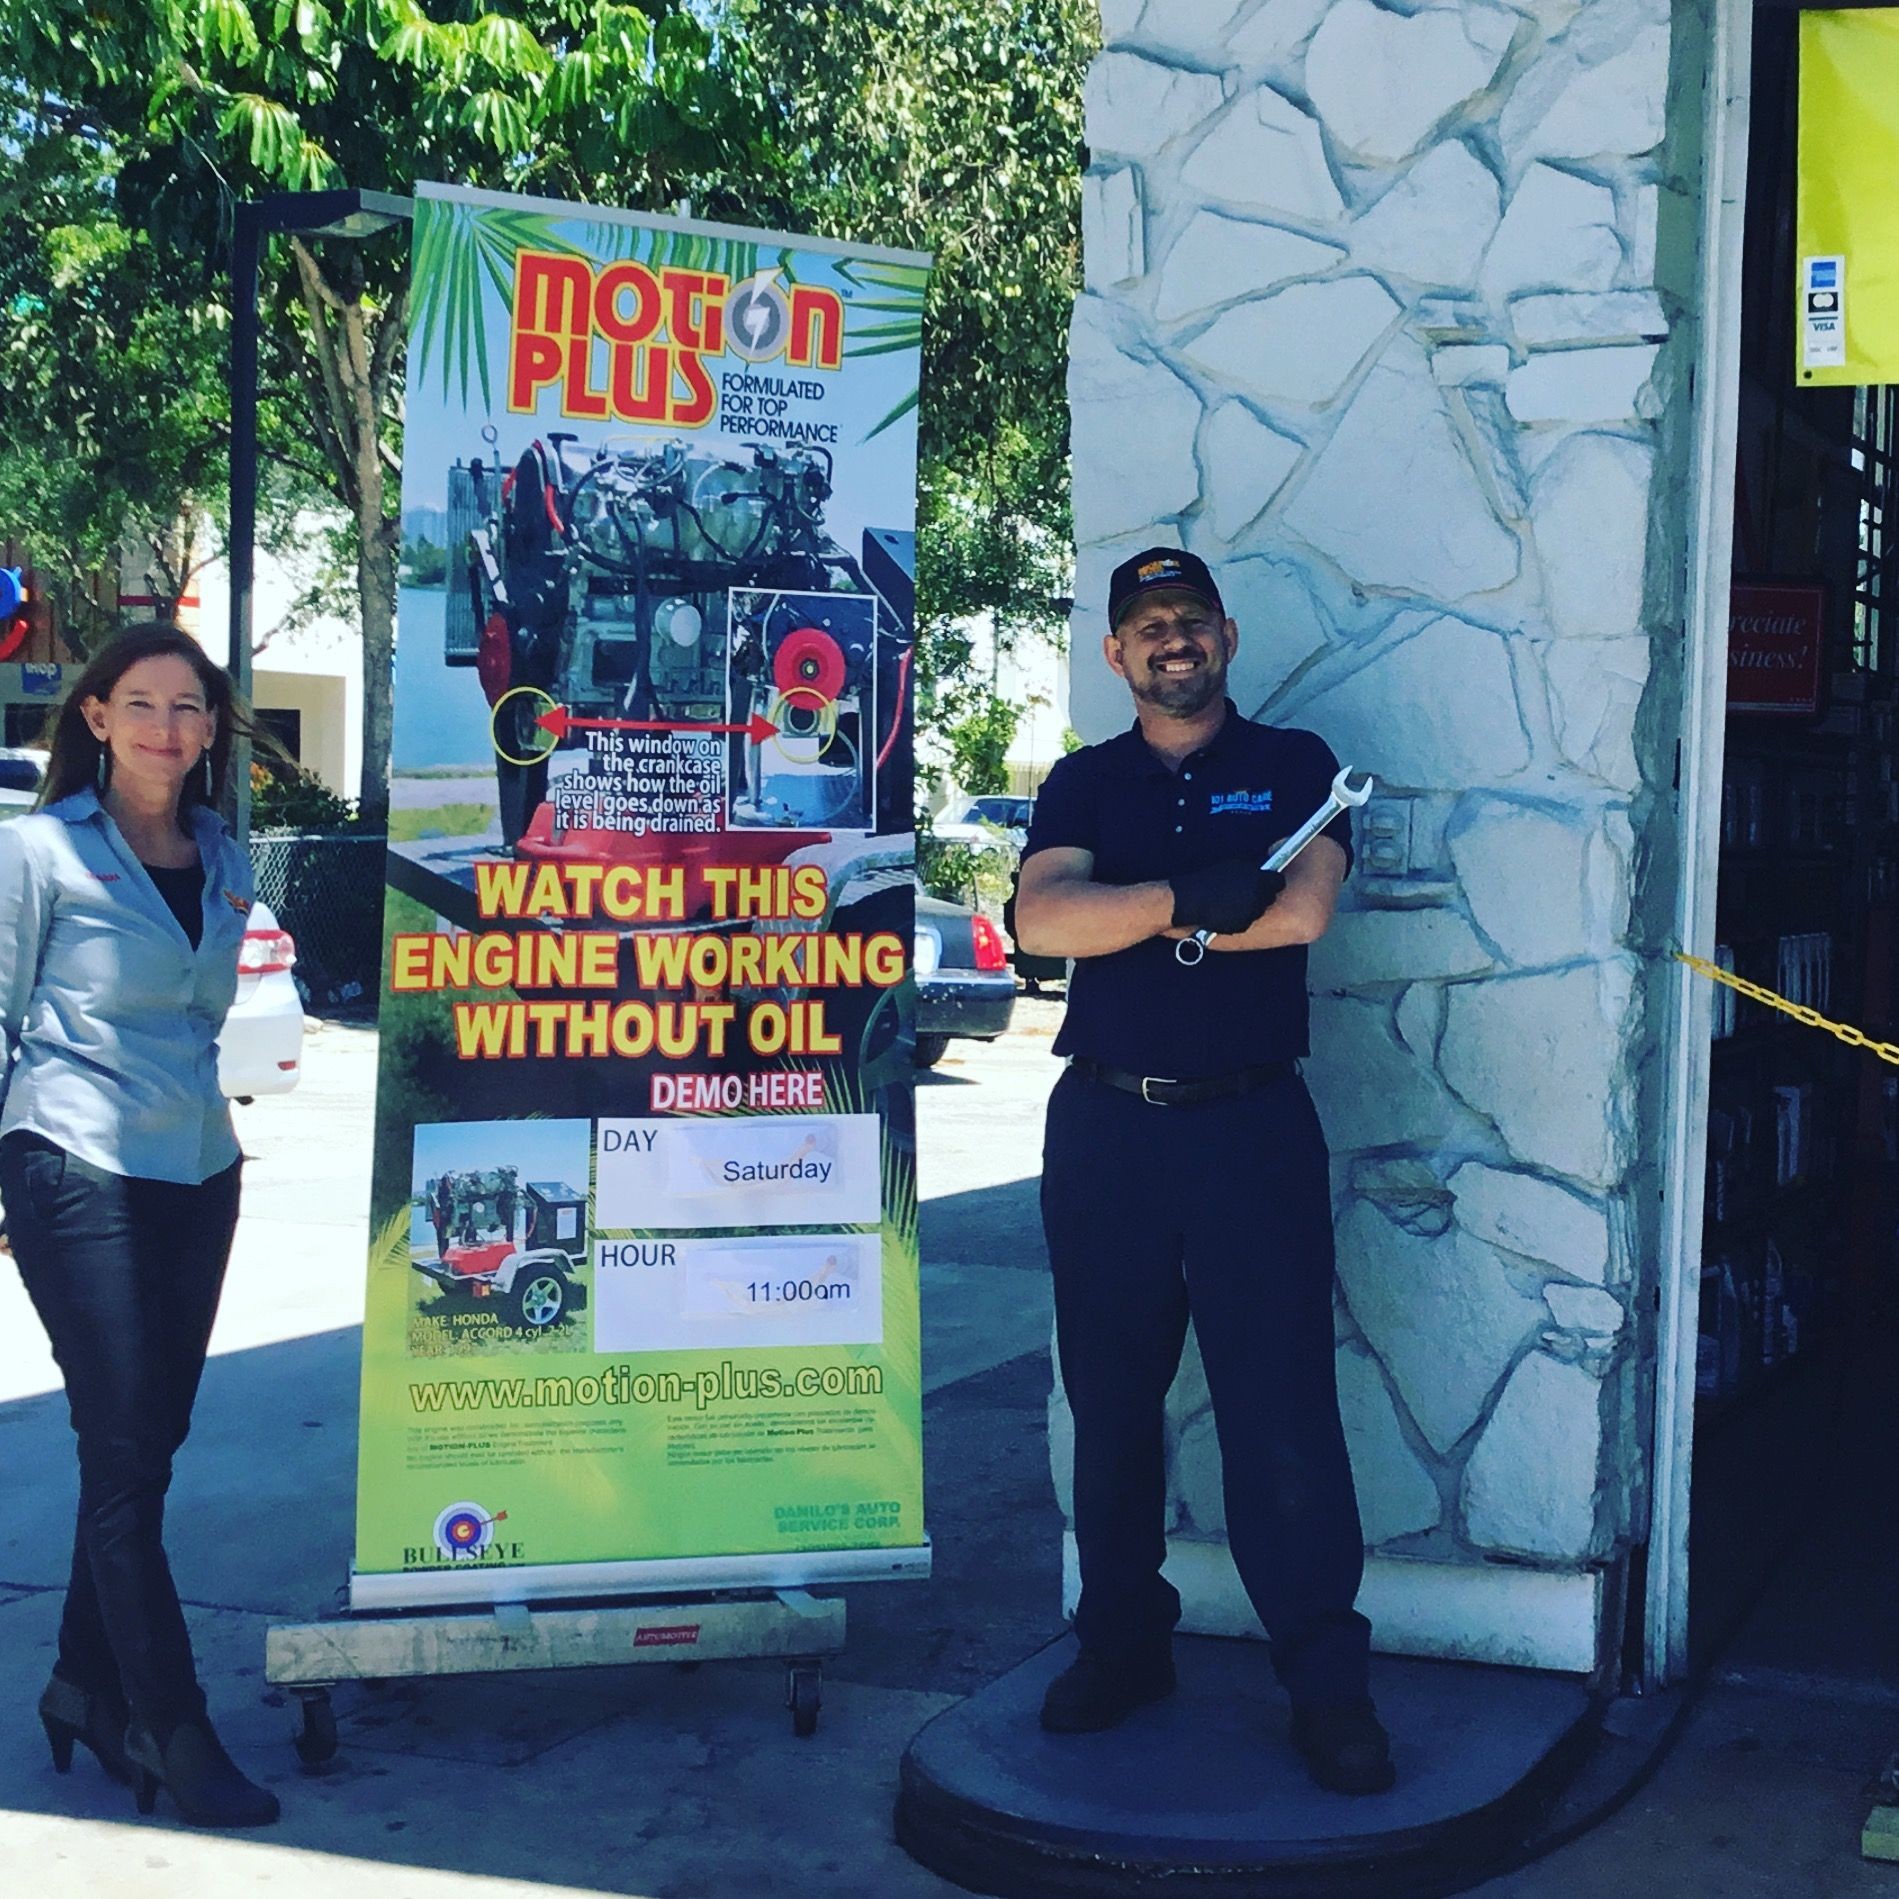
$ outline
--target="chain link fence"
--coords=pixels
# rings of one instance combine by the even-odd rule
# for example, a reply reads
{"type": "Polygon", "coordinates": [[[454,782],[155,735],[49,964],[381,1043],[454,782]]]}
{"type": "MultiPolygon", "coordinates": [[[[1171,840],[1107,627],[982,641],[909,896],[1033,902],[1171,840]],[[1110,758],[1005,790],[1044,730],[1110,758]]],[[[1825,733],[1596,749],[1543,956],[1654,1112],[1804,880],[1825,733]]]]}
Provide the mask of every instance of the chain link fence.
{"type": "Polygon", "coordinates": [[[296,943],[296,979],[308,1006],[316,1010],[374,1006],[380,974],[386,839],[379,834],[253,834],[250,844],[256,896],[268,905],[296,943]]]}

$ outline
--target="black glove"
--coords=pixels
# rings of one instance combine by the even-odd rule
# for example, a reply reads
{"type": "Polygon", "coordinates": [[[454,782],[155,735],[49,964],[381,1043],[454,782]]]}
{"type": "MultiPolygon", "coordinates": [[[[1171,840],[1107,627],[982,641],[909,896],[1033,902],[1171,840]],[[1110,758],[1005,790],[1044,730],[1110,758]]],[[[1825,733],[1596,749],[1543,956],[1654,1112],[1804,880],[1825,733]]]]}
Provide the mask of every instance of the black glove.
{"type": "Polygon", "coordinates": [[[1242,934],[1271,906],[1286,886],[1283,875],[1249,863],[1227,861],[1180,873],[1169,880],[1174,896],[1172,926],[1226,935],[1242,934]]]}

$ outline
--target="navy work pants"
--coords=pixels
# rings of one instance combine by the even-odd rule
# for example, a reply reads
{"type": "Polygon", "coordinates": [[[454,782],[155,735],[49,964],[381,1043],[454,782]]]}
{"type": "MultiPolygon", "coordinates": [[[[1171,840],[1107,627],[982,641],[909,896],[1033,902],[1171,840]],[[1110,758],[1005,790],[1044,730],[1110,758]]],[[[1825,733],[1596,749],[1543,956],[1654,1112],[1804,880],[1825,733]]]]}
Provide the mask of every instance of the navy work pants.
{"type": "Polygon", "coordinates": [[[1191,1313],[1205,1367],[1222,1458],[1228,1547],[1270,1641],[1275,1671],[1297,1704],[1350,1701],[1367,1693],[1369,1625],[1352,1607],[1363,1575],[1362,1533],[1337,1400],[1332,1303],[1334,1256],[1327,1148],[1306,1088],[1294,1071],[1245,1095],[1185,1107],[1155,1105],[1069,1070],[1050,1098],[1041,1190],[1052,1267],[1061,1376],[1075,1422],[1074,1513],[1082,1589],[1075,1626],[1082,1645],[1112,1654],[1164,1642],[1179,1616],[1179,1595],[1160,1573],[1165,1555],[1164,1409],[1191,1313]]]}
{"type": "Polygon", "coordinates": [[[121,1696],[161,1742],[178,1723],[204,1713],[190,1642],[161,1539],[174,1454],[186,1438],[236,1224],[241,1162],[197,1186],[115,1175],[93,1167],[36,1135],[15,1132],[0,1142],[0,1184],[14,1256],[63,1374],[78,1451],[80,1489],[72,1571],[59,1636],[56,1673],[90,1692],[121,1696]]]}

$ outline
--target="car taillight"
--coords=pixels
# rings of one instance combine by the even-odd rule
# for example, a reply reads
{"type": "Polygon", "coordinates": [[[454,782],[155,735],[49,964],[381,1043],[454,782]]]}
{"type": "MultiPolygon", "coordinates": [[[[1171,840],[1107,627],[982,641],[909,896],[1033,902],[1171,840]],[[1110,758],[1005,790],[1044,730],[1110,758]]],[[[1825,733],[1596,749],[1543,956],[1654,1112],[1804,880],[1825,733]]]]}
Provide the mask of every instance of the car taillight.
{"type": "Polygon", "coordinates": [[[1008,967],[1007,954],[1001,933],[993,922],[980,914],[972,919],[975,968],[984,971],[999,971],[1008,967]]]}
{"type": "Polygon", "coordinates": [[[260,975],[292,969],[296,959],[294,942],[289,933],[282,930],[246,932],[241,942],[238,964],[240,974],[260,975]]]}

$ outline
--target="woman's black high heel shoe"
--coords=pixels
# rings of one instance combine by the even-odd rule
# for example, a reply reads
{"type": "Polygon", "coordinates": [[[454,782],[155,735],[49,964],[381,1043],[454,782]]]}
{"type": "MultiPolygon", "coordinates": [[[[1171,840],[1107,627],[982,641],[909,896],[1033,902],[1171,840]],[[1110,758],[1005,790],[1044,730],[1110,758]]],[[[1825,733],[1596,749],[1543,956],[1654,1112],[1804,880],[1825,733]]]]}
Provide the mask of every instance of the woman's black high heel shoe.
{"type": "Polygon", "coordinates": [[[116,1697],[91,1692],[54,1675],[40,1699],[38,1711],[49,1742],[54,1768],[60,1775],[70,1771],[75,1741],[90,1749],[107,1775],[124,1784],[133,1780],[133,1769],[125,1748],[127,1709],[116,1697]]]}
{"type": "Polygon", "coordinates": [[[248,1779],[228,1756],[208,1721],[201,1718],[179,1724],[161,1746],[150,1732],[138,1724],[129,1729],[126,1740],[138,1812],[152,1814],[161,1785],[171,1796],[181,1817],[191,1825],[210,1827],[244,1827],[268,1825],[278,1820],[281,1808],[275,1795],[248,1779]]]}

